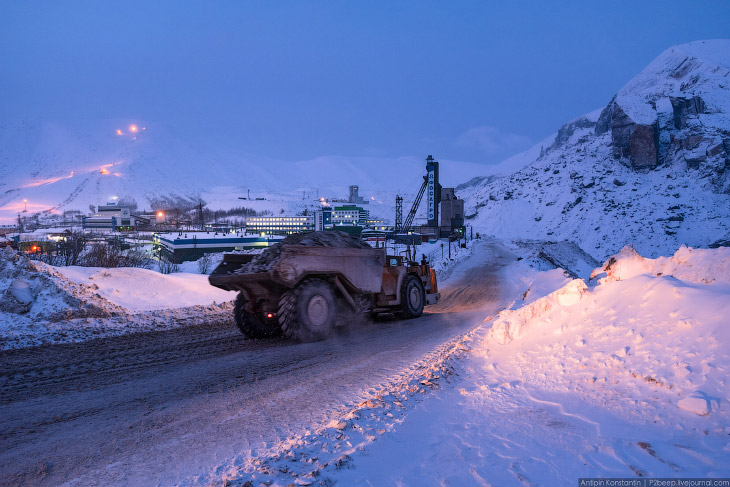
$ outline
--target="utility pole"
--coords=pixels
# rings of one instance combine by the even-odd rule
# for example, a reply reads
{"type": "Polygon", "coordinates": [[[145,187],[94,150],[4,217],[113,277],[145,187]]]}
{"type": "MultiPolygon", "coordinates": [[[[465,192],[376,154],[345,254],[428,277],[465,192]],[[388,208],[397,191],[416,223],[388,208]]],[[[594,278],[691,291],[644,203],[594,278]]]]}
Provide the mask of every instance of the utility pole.
{"type": "Polygon", "coordinates": [[[448,256],[449,260],[451,260],[451,240],[449,240],[449,245],[448,249],[449,247],[448,256]]]}
{"type": "Polygon", "coordinates": [[[473,241],[473,226],[470,226],[470,241],[473,241]]]}

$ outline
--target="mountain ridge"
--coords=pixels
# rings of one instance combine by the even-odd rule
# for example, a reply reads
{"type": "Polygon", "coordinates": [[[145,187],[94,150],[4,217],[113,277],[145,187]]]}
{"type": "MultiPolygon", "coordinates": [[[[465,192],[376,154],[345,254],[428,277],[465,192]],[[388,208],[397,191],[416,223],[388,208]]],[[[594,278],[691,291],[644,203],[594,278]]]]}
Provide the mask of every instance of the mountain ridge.
{"type": "Polygon", "coordinates": [[[541,147],[539,155],[523,168],[505,177],[489,177],[464,183],[461,188],[472,188],[466,199],[467,221],[484,232],[510,238],[526,238],[575,241],[599,261],[630,243],[646,255],[672,254],[680,245],[707,246],[728,238],[730,229],[730,68],[730,40],[695,41],[667,49],[624,86],[604,108],[574,119],[561,127],[550,145],[541,147]]]}

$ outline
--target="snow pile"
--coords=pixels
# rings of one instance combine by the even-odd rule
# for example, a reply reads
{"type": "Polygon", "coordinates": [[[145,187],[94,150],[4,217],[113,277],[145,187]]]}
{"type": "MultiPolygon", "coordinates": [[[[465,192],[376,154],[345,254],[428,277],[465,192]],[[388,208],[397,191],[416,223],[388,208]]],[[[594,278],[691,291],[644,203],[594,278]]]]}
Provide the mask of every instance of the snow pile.
{"type": "MultiPolygon", "coordinates": [[[[559,290],[520,309],[502,312],[487,335],[484,346],[494,352],[491,344],[508,345],[519,339],[512,347],[519,347],[522,360],[512,360],[515,365],[520,362],[538,364],[542,373],[549,369],[559,377],[603,388],[618,385],[635,401],[643,401],[646,394],[659,394],[662,400],[698,414],[717,413],[730,418],[730,383],[726,380],[730,367],[730,328],[726,325],[730,311],[730,248],[700,250],[683,247],[670,257],[646,259],[629,247],[609,260],[604,268],[605,276],[591,290],[580,280],[573,281],[559,290]]],[[[520,376],[535,375],[536,367],[521,370],[520,376]]]]}
{"type": "Polygon", "coordinates": [[[208,305],[228,301],[234,298],[235,294],[211,286],[205,275],[186,273],[162,274],[151,270],[135,268],[115,268],[111,269],[69,266],[71,267],[58,267],[54,270],[71,282],[91,285],[100,296],[132,313],[154,310],[172,309],[198,305],[208,305]]]}
{"type": "Polygon", "coordinates": [[[557,307],[563,308],[573,306],[579,302],[587,290],[585,282],[581,279],[574,279],[560,289],[540,298],[525,306],[515,310],[507,310],[502,312],[494,322],[489,334],[489,338],[501,344],[505,344],[522,337],[531,331],[531,327],[539,325],[539,318],[546,313],[557,307]]]}
{"type": "Polygon", "coordinates": [[[29,260],[25,254],[16,252],[8,247],[0,250],[0,349],[12,349],[45,344],[77,342],[107,336],[113,336],[144,331],[162,330],[205,323],[227,322],[231,320],[231,301],[236,295],[210,286],[205,275],[180,273],[171,275],[163,275],[150,270],[135,268],[112,268],[56,267],[29,260]]]}
{"type": "Polygon", "coordinates": [[[0,311],[11,315],[22,315],[34,320],[59,321],[65,319],[85,317],[108,317],[115,313],[122,313],[123,309],[108,302],[96,293],[96,289],[92,286],[68,282],[55,273],[52,267],[30,261],[24,253],[19,253],[7,246],[0,253],[0,292],[2,296],[0,303],[0,311]]]}
{"type": "Polygon", "coordinates": [[[629,279],[642,274],[651,274],[657,276],[670,275],[687,282],[709,284],[713,283],[730,285],[730,247],[721,247],[717,249],[694,249],[683,245],[672,257],[660,257],[653,259],[643,257],[631,246],[627,246],[618,254],[607,261],[598,273],[597,269],[592,277],[601,278],[601,283],[629,279]]]}

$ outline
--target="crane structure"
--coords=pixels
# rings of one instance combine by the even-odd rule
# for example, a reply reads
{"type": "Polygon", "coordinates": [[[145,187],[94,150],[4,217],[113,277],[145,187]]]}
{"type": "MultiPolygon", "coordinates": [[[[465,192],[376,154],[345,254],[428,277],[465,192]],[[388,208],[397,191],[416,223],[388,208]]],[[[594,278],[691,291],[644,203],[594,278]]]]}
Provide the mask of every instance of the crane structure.
{"type": "Polygon", "coordinates": [[[409,230],[412,224],[418,209],[423,196],[428,185],[428,178],[424,175],[424,180],[421,186],[414,202],[401,228],[396,230],[396,232],[403,233],[407,233],[409,230]]]}

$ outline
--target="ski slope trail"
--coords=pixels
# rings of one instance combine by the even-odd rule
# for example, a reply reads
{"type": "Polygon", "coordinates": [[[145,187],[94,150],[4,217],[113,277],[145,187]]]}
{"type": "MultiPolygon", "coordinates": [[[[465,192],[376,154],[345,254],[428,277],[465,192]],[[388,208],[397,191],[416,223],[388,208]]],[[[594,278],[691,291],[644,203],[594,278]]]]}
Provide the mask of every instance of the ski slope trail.
{"type": "Polygon", "coordinates": [[[456,264],[447,283],[442,286],[446,304],[416,320],[373,322],[339,330],[332,338],[319,343],[299,344],[279,339],[253,341],[244,339],[232,325],[208,325],[94,340],[86,343],[56,345],[0,352],[0,415],[3,425],[0,435],[0,485],[180,485],[205,479],[225,465],[254,458],[295,436],[337,417],[345,407],[400,376],[433,351],[469,332],[482,322],[484,306],[478,313],[463,310],[474,309],[474,297],[460,289],[465,286],[481,287],[483,296],[490,296],[486,308],[501,309],[508,300],[499,291],[502,271],[512,258],[497,242],[475,242],[472,259],[456,264]],[[479,284],[473,283],[471,267],[481,268],[479,284]]]}

